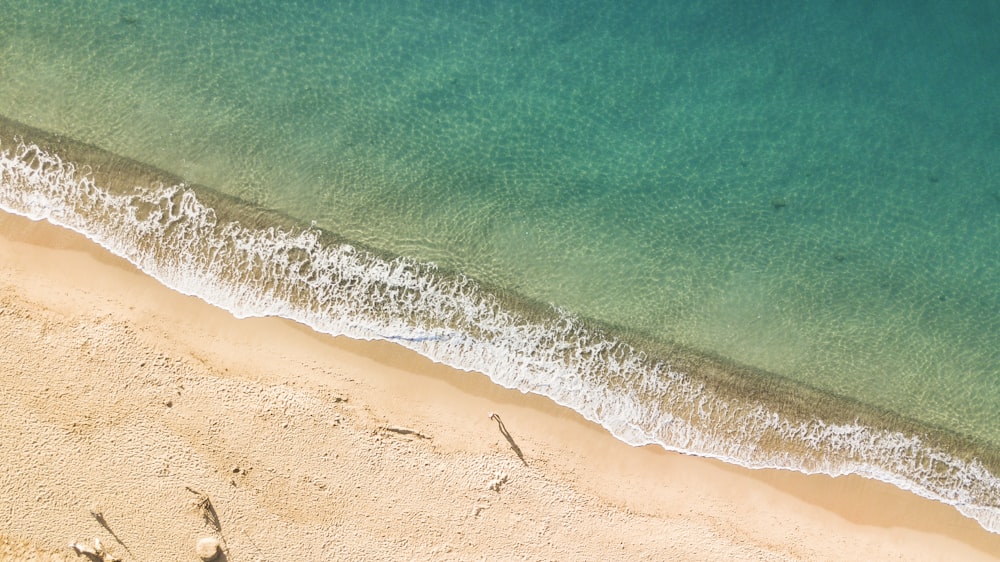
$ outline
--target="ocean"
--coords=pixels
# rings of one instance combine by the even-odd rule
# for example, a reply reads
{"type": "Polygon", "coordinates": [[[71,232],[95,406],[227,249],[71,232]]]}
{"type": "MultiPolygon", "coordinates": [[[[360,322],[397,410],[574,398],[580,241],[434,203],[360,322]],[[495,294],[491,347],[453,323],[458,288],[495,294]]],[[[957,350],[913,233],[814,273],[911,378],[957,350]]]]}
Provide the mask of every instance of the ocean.
{"type": "Polygon", "coordinates": [[[607,428],[620,439],[740,464],[879,479],[955,507],[1000,534],[1000,93],[1000,5],[986,0],[906,2],[565,2],[226,2],[209,0],[143,3],[98,1],[0,2],[0,209],[78,230],[165,284],[242,316],[282,315],[328,334],[394,341],[436,361],[488,375],[497,384],[547,396],[607,428]]]}

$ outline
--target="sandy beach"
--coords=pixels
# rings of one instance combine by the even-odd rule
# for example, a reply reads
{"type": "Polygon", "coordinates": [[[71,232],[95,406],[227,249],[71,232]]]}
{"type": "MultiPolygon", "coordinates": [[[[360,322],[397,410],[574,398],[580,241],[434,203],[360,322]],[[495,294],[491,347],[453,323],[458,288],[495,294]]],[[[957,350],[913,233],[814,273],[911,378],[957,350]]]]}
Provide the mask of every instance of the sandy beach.
{"type": "Polygon", "coordinates": [[[195,298],[175,293],[76,233],[2,213],[0,225],[0,413],[0,560],[76,560],[71,542],[93,547],[95,537],[106,547],[106,560],[198,560],[195,543],[209,536],[219,540],[219,560],[577,560],[1000,560],[1000,539],[950,507],[857,476],[834,479],[782,471],[751,471],[710,460],[624,445],[597,426],[543,398],[498,388],[481,375],[453,370],[391,344],[329,337],[280,318],[238,319],[195,298]]]}

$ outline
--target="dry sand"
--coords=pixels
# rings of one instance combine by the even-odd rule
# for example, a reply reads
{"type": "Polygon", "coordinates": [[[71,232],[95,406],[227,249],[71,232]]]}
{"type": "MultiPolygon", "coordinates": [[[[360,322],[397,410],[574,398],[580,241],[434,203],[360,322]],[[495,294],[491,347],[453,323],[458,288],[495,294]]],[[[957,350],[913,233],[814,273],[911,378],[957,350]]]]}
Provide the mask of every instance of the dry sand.
{"type": "Polygon", "coordinates": [[[239,320],[197,299],[174,293],[73,232],[0,213],[0,524],[0,559],[76,560],[71,541],[91,546],[98,537],[110,553],[125,560],[198,560],[194,546],[204,536],[220,539],[224,559],[303,561],[372,559],[685,560],[1000,560],[1000,539],[950,508],[873,481],[741,469],[713,461],[624,445],[596,426],[542,398],[498,388],[481,375],[446,368],[391,344],[326,337],[281,318],[239,320]],[[521,460],[489,414],[497,412],[525,461],[521,460]]]}

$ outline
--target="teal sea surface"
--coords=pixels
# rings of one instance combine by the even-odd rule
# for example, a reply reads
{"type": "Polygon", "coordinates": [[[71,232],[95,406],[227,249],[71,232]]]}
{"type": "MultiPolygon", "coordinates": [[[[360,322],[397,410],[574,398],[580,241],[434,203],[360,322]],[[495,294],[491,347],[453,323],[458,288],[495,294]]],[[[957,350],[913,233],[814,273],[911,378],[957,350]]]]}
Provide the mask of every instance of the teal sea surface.
{"type": "Polygon", "coordinates": [[[873,477],[954,506],[993,532],[1000,532],[1000,35],[1000,4],[990,0],[743,2],[725,1],[365,2],[181,0],[170,2],[0,1],[0,209],[74,228],[166,283],[243,316],[281,315],[326,333],[395,341],[442,363],[484,373],[498,384],[548,396],[599,423],[624,441],[719,458],[739,465],[873,477]]]}

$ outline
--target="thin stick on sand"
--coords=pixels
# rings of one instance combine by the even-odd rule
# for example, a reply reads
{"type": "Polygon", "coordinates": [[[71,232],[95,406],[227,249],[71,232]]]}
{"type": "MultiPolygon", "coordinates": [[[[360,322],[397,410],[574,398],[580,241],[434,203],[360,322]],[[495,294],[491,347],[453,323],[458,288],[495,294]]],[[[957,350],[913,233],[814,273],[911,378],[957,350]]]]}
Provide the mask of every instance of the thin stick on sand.
{"type": "Polygon", "coordinates": [[[196,505],[202,517],[219,535],[223,552],[227,560],[231,560],[231,556],[228,548],[228,544],[223,532],[218,514],[208,495],[198,491],[188,486],[184,486],[187,490],[196,495],[198,499],[196,505]]]}
{"type": "Polygon", "coordinates": [[[132,558],[136,558],[129,548],[115,532],[111,528],[104,516],[103,512],[95,510],[91,510],[90,513],[94,518],[125,550],[132,558]]]}
{"type": "Polygon", "coordinates": [[[512,437],[510,433],[509,433],[500,417],[497,413],[491,413],[489,418],[497,422],[500,432],[508,442],[510,446],[525,466],[527,466],[527,463],[521,450],[512,437]]]}

